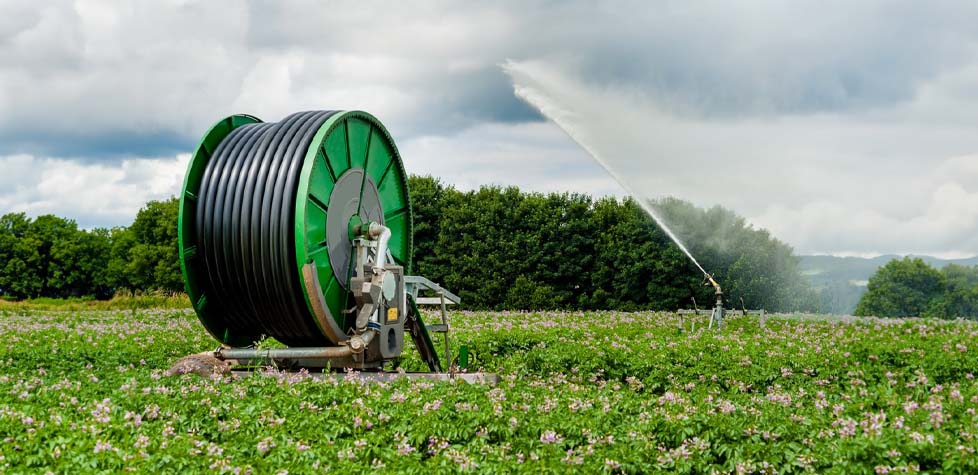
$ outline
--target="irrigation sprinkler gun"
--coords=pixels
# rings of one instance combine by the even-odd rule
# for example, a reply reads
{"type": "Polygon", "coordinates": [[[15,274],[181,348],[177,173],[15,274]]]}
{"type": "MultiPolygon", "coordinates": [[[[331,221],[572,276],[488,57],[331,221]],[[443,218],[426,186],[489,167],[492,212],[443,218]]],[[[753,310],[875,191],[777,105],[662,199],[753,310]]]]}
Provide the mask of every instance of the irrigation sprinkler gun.
{"type": "Polygon", "coordinates": [[[722,325],[724,313],[723,302],[723,293],[720,286],[710,274],[707,273],[703,275],[705,276],[704,285],[711,285],[715,288],[716,302],[711,317],[709,327],[712,329],[716,325],[717,330],[722,329],[722,325]]]}
{"type": "MultiPolygon", "coordinates": [[[[728,313],[723,304],[723,293],[719,284],[713,276],[704,272],[704,279],[703,284],[707,286],[712,286],[715,290],[716,302],[713,309],[698,309],[695,298],[692,299],[693,309],[679,309],[677,313],[679,317],[680,333],[684,331],[686,320],[689,319],[691,326],[690,332],[695,333],[696,323],[696,317],[709,315],[710,319],[707,328],[710,329],[722,330],[724,320],[728,313]]],[[[759,318],[759,325],[762,330],[765,328],[765,310],[761,309],[757,309],[751,310],[747,309],[741,297],[741,309],[731,308],[729,314],[734,317],[741,316],[755,316],[759,318]]]]}

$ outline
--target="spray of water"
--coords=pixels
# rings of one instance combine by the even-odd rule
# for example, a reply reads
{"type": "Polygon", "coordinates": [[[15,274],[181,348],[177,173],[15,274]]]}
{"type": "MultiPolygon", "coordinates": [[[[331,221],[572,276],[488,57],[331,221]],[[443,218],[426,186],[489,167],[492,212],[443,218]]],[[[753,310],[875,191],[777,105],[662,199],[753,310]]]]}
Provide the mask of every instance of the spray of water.
{"type": "MultiPolygon", "coordinates": [[[[538,93],[535,89],[518,83],[514,83],[514,93],[521,99],[536,109],[555,124],[566,134],[579,145],[629,194],[635,199],[640,206],[657,224],[695,265],[704,275],[709,275],[679,238],[659,215],[649,201],[635,192],[628,184],[609,164],[574,128],[571,121],[563,119],[573,115],[573,113],[563,109],[543,94],[538,93]]],[[[503,66],[504,70],[512,76],[517,73],[512,62],[503,66]]],[[[524,70],[519,74],[527,74],[524,70]]]]}

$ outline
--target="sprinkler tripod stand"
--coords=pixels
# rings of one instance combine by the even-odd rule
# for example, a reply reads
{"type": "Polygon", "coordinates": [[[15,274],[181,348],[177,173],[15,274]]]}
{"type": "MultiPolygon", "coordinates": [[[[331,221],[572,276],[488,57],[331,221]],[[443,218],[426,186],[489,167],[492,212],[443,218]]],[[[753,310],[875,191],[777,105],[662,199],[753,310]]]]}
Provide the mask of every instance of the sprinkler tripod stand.
{"type": "Polygon", "coordinates": [[[722,329],[722,325],[724,313],[723,302],[723,293],[720,286],[710,274],[705,274],[704,285],[711,285],[715,288],[716,302],[710,319],[709,328],[712,329],[715,323],[717,330],[722,329]]]}
{"type": "Polygon", "coordinates": [[[747,310],[741,297],[741,309],[734,309],[726,310],[723,305],[723,293],[720,286],[710,274],[704,273],[704,284],[715,288],[716,302],[714,308],[699,310],[695,298],[692,299],[693,309],[677,309],[679,320],[679,333],[686,332],[687,319],[690,325],[689,332],[696,333],[696,320],[700,317],[709,316],[710,320],[706,328],[721,330],[726,317],[740,317],[755,316],[759,318],[759,325],[762,330],[765,326],[765,317],[766,313],[764,309],[747,310]]]}

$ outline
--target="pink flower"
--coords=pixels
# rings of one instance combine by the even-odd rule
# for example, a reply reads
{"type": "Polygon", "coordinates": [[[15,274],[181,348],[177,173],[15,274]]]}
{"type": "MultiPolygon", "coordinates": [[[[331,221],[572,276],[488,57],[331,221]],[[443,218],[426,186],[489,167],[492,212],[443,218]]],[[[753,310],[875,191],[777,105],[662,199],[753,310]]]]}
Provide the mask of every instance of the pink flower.
{"type": "Polygon", "coordinates": [[[402,441],[398,446],[398,453],[401,455],[407,455],[414,452],[415,448],[405,441],[402,441]]]}
{"type": "Polygon", "coordinates": [[[429,403],[425,403],[423,409],[423,413],[429,413],[427,412],[437,411],[441,407],[442,403],[441,399],[437,399],[429,403]]]}
{"type": "Polygon", "coordinates": [[[98,453],[111,450],[113,449],[112,445],[110,443],[101,441],[97,441],[97,442],[94,448],[94,453],[98,453]]]}
{"type": "Polygon", "coordinates": [[[540,437],[540,442],[546,444],[558,444],[563,441],[562,437],[554,431],[548,431],[543,432],[540,437]]]}
{"type": "Polygon", "coordinates": [[[264,455],[270,451],[270,450],[276,446],[276,445],[271,437],[267,437],[258,443],[257,448],[258,452],[262,455],[264,455]]]}

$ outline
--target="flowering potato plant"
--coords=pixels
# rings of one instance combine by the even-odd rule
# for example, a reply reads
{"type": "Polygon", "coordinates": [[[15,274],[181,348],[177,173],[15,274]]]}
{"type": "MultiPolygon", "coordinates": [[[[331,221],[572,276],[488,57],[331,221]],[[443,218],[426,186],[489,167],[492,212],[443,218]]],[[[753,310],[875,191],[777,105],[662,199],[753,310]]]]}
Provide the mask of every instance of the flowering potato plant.
{"type": "MultiPolygon", "coordinates": [[[[501,382],[494,386],[400,380],[390,383],[363,382],[355,372],[319,381],[306,374],[263,371],[242,378],[163,375],[176,358],[215,347],[191,312],[181,310],[64,312],[20,310],[0,316],[0,473],[358,473],[376,469],[400,473],[564,473],[568,472],[609,473],[815,473],[978,472],[975,434],[978,430],[978,388],[973,377],[978,365],[975,323],[920,320],[770,318],[762,330],[752,318],[730,318],[723,332],[678,333],[678,317],[664,313],[453,313],[454,343],[469,344],[480,370],[500,373],[501,382]]],[[[399,364],[406,370],[422,370],[421,360],[411,351],[399,364]]]]}

